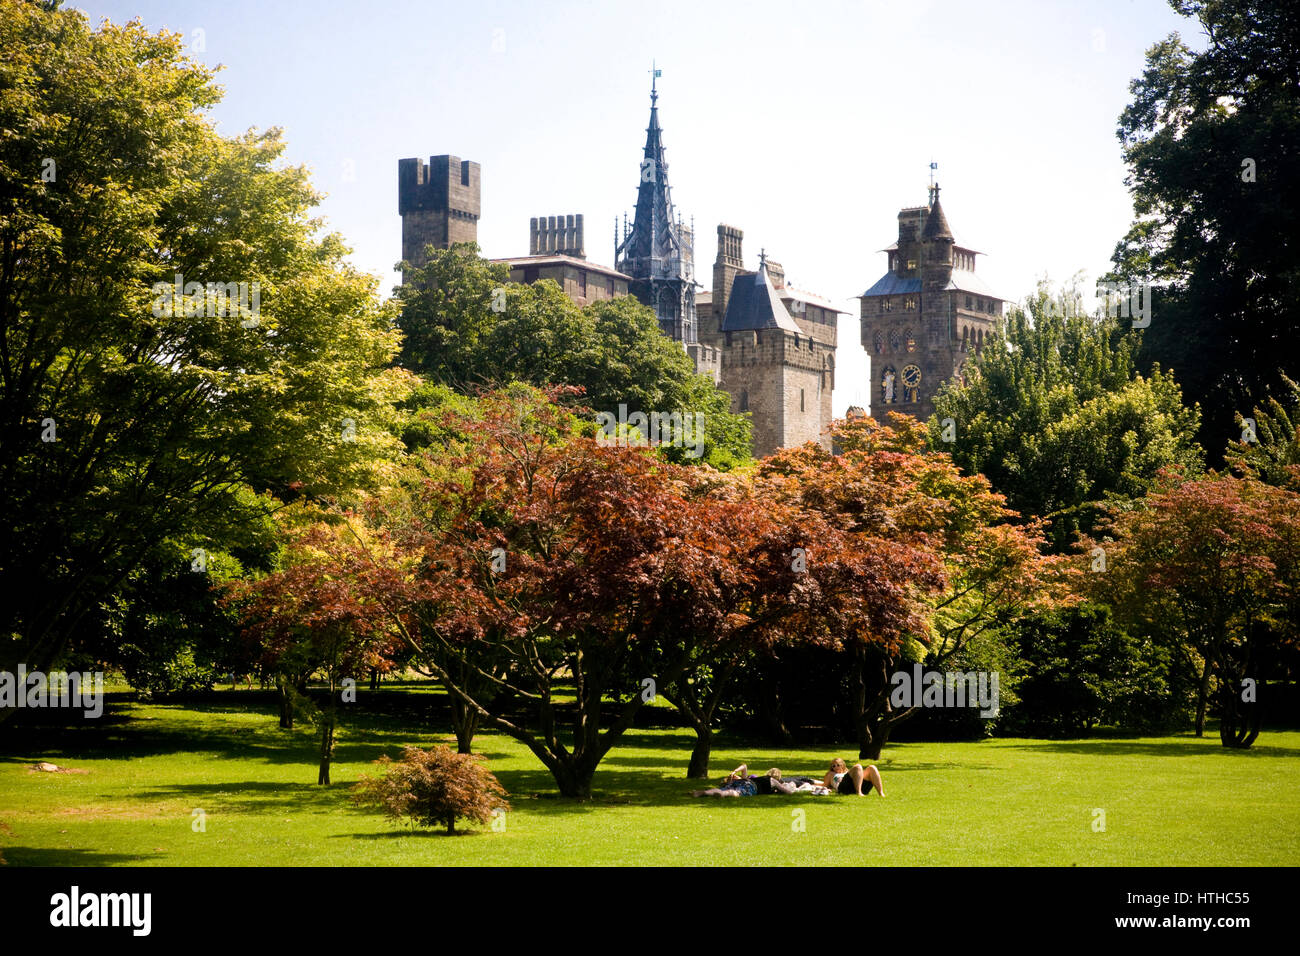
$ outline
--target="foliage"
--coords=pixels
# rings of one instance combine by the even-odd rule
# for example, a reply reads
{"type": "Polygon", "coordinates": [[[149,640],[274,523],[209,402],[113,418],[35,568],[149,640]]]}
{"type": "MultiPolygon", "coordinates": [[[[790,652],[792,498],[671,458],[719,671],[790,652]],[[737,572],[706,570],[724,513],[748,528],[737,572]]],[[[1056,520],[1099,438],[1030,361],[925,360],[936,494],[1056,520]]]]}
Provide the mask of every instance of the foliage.
{"type": "Polygon", "coordinates": [[[1115,608],[1120,623],[1152,634],[1199,671],[1197,734],[1202,732],[1212,683],[1218,681],[1222,707],[1221,734],[1227,746],[1250,746],[1259,730],[1257,698],[1242,688],[1267,676],[1257,670],[1267,647],[1281,640],[1293,644],[1300,576],[1300,494],[1251,479],[1217,475],[1189,481],[1174,473],[1163,473],[1160,486],[1130,510],[1116,510],[1109,535],[1115,540],[1086,540],[1085,547],[1104,558],[1102,574],[1075,568],[1082,592],[1115,608]]]}
{"type": "Polygon", "coordinates": [[[1107,606],[1093,604],[1022,618],[1012,629],[1012,639],[1028,673],[1019,687],[1020,702],[1010,706],[1001,726],[1004,733],[1028,735],[1075,736],[1101,725],[1131,731],[1164,731],[1186,726],[1194,689],[1176,666],[1171,651],[1143,635],[1133,635],[1118,624],[1107,606]]]}
{"type": "Polygon", "coordinates": [[[340,558],[356,557],[358,553],[337,547],[340,538],[357,532],[323,520],[307,523],[312,515],[306,508],[302,517],[290,515],[301,523],[287,526],[284,567],[255,580],[235,580],[228,584],[228,604],[237,605],[248,635],[261,650],[261,666],[279,675],[281,684],[293,688],[309,674],[321,673],[329,691],[325,709],[304,708],[321,728],[319,784],[329,785],[338,719],[338,702],[346,679],[359,680],[369,668],[387,670],[391,640],[382,606],[365,598],[364,580],[374,572],[369,561],[340,562],[340,558]]]}
{"type": "Polygon", "coordinates": [[[982,476],[962,476],[948,455],[927,448],[923,426],[909,416],[892,414],[888,426],[866,417],[838,423],[832,433],[840,454],[833,455],[815,444],[780,452],[761,463],[762,500],[791,505],[796,511],[800,528],[829,527],[849,536],[844,548],[877,563],[855,569],[851,578],[869,580],[851,614],[834,617],[830,642],[847,650],[845,665],[855,677],[854,724],[862,758],[877,758],[894,725],[915,714],[915,707],[895,711],[890,701],[890,674],[921,645],[931,665],[942,665],[980,636],[1030,607],[1050,605],[1054,599],[1046,586],[1056,564],[1041,556],[1041,529],[1036,523],[1020,523],[982,476]]]}
{"type": "Polygon", "coordinates": [[[1300,340],[1294,335],[1296,302],[1300,297],[1300,252],[1294,223],[1300,218],[1300,194],[1290,186],[1300,178],[1300,36],[1290,0],[1169,0],[1179,14],[1195,18],[1207,41],[1195,52],[1176,33],[1150,47],[1142,75],[1131,82],[1132,100],[1120,116],[1118,130],[1137,218],[1114,252],[1115,277],[1124,282],[1150,278],[1158,285],[1141,355],[1145,364],[1175,371],[1190,401],[1201,404],[1205,417],[1200,440],[1217,455],[1238,432],[1233,417],[1281,390],[1283,375],[1300,378],[1300,340]]]}
{"type": "Polygon", "coordinates": [[[1240,439],[1229,443],[1227,461],[1237,473],[1256,478],[1269,484],[1300,491],[1300,385],[1283,374],[1282,381],[1286,391],[1284,401],[1270,395],[1264,407],[1255,406],[1253,428],[1248,428],[1244,418],[1238,414],[1235,424],[1242,429],[1240,439]]]}
{"type": "Polygon", "coordinates": [[[1067,551],[1078,530],[1091,530],[1097,517],[1096,504],[1110,498],[1132,499],[1146,493],[1160,468],[1176,464],[1194,472],[1201,467],[1202,452],[1193,439],[1199,422],[1197,410],[1185,407],[1172,376],[1157,369],[1147,378],[1134,372],[1137,339],[1114,318],[1085,316],[1074,308],[1075,289],[1052,296],[1044,283],[1027,310],[1014,308],[1005,320],[1001,335],[965,364],[967,383],[954,382],[939,391],[930,425],[932,446],[948,450],[967,474],[983,474],[997,491],[1006,495],[1009,506],[1024,515],[1046,519],[1048,536],[1056,553],[1067,551]],[[943,443],[944,418],[956,423],[956,442],[943,443]]]}
{"type": "Polygon", "coordinates": [[[355,273],[337,236],[312,237],[319,224],[308,215],[317,198],[301,168],[275,168],[285,146],[277,130],[223,139],[206,114],[220,96],[210,70],[184,57],[181,35],[149,35],[138,22],[90,30],[82,13],[0,0],[0,251],[0,587],[7,594],[1,624],[0,666],[45,667],[84,633],[80,626],[115,596],[134,569],[176,553],[168,541],[220,552],[275,504],[246,490],[305,495],[330,495],[370,481],[374,465],[399,447],[386,424],[389,401],[404,394],[410,376],[386,368],[398,346],[388,307],[379,303],[375,278],[355,273]],[[244,302],[219,300],[206,284],[247,284],[244,302]]]}
{"type": "Polygon", "coordinates": [[[418,825],[428,827],[445,826],[449,836],[453,834],[456,819],[463,819],[485,824],[491,822],[493,815],[511,809],[504,790],[495,776],[484,767],[480,756],[460,754],[443,745],[426,749],[406,745],[398,762],[384,755],[375,762],[386,772],[380,777],[365,776],[352,788],[353,800],[356,805],[377,807],[394,820],[408,818],[418,825]]]}
{"type": "MultiPolygon", "coordinates": [[[[413,269],[403,262],[405,284],[395,291],[402,311],[398,323],[406,335],[401,354],[403,365],[432,381],[463,392],[491,390],[517,381],[541,386],[566,384],[583,388],[584,404],[617,415],[620,404],[630,411],[691,412],[703,415],[704,445],[699,460],[725,470],[750,459],[751,430],[748,418],[730,413],[730,397],[697,372],[681,345],[661,333],[653,312],[631,297],[597,301],[579,309],[550,279],[522,286],[505,281],[509,270],[481,259],[474,244],[458,244],[447,250],[429,248],[427,263],[413,269]]],[[[680,463],[692,463],[681,448],[665,447],[666,456],[680,463]]]]}

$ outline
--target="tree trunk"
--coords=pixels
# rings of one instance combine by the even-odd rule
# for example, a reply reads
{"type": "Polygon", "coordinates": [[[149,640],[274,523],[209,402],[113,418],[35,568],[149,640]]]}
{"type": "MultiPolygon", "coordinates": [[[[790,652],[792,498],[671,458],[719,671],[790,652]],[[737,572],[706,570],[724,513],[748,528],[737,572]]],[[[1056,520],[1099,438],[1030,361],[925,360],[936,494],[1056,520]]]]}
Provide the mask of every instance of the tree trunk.
{"type": "Polygon", "coordinates": [[[370,691],[376,691],[379,689],[379,673],[377,668],[372,668],[370,671],[370,691]]]}
{"type": "Polygon", "coordinates": [[[447,833],[448,836],[452,836],[455,832],[454,828],[455,818],[455,814],[448,814],[446,819],[447,833]]]}
{"type": "Polygon", "coordinates": [[[453,696],[451,702],[453,731],[456,737],[458,754],[472,754],[472,742],[475,735],[479,721],[478,714],[459,700],[453,696]]]}
{"type": "Polygon", "coordinates": [[[293,698],[288,680],[282,677],[278,677],[276,683],[280,699],[280,708],[279,725],[281,729],[293,730],[294,722],[294,709],[293,698]]]}
{"type": "Polygon", "coordinates": [[[690,760],[687,777],[691,779],[702,779],[708,777],[713,732],[708,722],[695,724],[695,729],[697,736],[690,760]]]}
{"type": "Polygon", "coordinates": [[[330,785],[330,768],[334,750],[336,714],[336,692],[331,688],[330,699],[330,705],[322,720],[322,730],[320,760],[320,769],[318,777],[318,785],[330,785]]]}
{"type": "Polygon", "coordinates": [[[1210,660],[1208,654],[1204,660],[1199,689],[1195,725],[1195,737],[1203,737],[1206,718],[1206,713],[1210,679],[1210,660]]]}

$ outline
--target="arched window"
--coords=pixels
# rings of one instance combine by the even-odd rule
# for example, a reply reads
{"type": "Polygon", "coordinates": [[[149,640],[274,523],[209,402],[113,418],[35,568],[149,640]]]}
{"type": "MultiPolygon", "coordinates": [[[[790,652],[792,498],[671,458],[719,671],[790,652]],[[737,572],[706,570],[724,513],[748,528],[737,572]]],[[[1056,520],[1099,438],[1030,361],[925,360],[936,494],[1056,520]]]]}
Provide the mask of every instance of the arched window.
{"type": "Polygon", "coordinates": [[[882,331],[878,329],[874,331],[873,340],[874,353],[881,354],[884,350],[884,335],[882,331]]]}
{"type": "Polygon", "coordinates": [[[911,328],[906,328],[904,331],[904,347],[907,353],[911,353],[915,351],[916,347],[915,339],[911,328]]]}

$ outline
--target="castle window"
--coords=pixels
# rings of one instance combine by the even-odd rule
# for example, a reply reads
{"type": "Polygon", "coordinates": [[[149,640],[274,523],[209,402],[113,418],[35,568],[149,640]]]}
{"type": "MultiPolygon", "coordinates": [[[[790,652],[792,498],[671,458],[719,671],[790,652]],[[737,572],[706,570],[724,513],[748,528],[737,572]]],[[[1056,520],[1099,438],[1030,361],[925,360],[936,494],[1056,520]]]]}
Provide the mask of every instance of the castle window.
{"type": "Polygon", "coordinates": [[[973,308],[973,300],[972,296],[965,296],[965,306],[968,310],[973,308]]]}
{"type": "Polygon", "coordinates": [[[614,282],[613,278],[606,278],[606,290],[607,294],[611,299],[614,295],[614,282]]]}
{"type": "Polygon", "coordinates": [[[873,342],[874,352],[878,354],[884,352],[884,339],[883,332],[877,329],[873,335],[873,342]]]}
{"type": "Polygon", "coordinates": [[[578,277],[579,295],[585,298],[587,295],[587,272],[584,270],[579,270],[578,277]]]}
{"type": "Polygon", "coordinates": [[[915,297],[910,296],[905,299],[904,305],[906,310],[915,310],[916,306],[916,301],[915,297]]]}
{"type": "Polygon", "coordinates": [[[976,307],[977,311],[984,311],[984,301],[982,297],[976,299],[976,307]]]}
{"type": "Polygon", "coordinates": [[[806,411],[805,404],[805,390],[801,388],[800,393],[800,408],[801,412],[806,411]]]}
{"type": "Polygon", "coordinates": [[[889,352],[896,353],[899,351],[899,338],[897,330],[890,329],[888,333],[889,352]]]}
{"type": "Polygon", "coordinates": [[[904,344],[905,350],[909,353],[915,352],[916,346],[915,339],[912,330],[909,328],[904,330],[904,344]]]}
{"type": "Polygon", "coordinates": [[[470,169],[468,161],[462,161],[460,165],[461,171],[461,184],[464,186],[470,186],[470,169]]]}
{"type": "Polygon", "coordinates": [[[917,260],[913,259],[907,259],[907,268],[910,272],[917,268],[917,260]]]}
{"type": "Polygon", "coordinates": [[[743,413],[749,411],[749,403],[747,390],[742,390],[739,402],[739,411],[743,413]]]}
{"type": "Polygon", "coordinates": [[[894,305],[892,298],[885,297],[882,301],[882,307],[884,312],[892,312],[894,305]]]}

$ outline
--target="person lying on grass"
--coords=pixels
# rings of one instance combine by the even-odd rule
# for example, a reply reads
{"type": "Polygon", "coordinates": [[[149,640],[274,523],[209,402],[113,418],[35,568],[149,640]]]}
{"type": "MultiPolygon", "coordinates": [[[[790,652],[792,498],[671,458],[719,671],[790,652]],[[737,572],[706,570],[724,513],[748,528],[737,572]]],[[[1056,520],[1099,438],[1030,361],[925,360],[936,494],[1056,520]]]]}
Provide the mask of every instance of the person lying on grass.
{"type": "Polygon", "coordinates": [[[823,782],[825,787],[841,794],[862,796],[870,792],[873,785],[881,797],[885,796],[880,774],[876,766],[870,765],[864,770],[861,764],[855,764],[852,768],[848,768],[844,760],[837,757],[832,762],[823,782]]]}
{"type": "Polygon", "coordinates": [[[761,776],[749,775],[747,764],[742,764],[728,775],[718,787],[702,790],[692,791],[692,797],[737,797],[759,795],[768,795],[776,793],[786,794],[795,793],[796,784],[782,781],[782,772],[777,768],[772,768],[761,776]]]}

